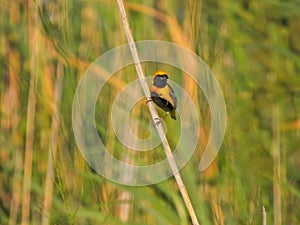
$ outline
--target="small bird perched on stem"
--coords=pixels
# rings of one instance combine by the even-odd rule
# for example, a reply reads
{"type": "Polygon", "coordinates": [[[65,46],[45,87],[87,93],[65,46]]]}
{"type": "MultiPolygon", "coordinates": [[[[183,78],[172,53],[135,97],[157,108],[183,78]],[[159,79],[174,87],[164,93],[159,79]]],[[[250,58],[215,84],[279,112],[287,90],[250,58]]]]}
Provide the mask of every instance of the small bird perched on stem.
{"type": "Polygon", "coordinates": [[[176,118],[177,98],[173,89],[167,82],[169,78],[166,72],[159,70],[154,75],[154,76],[152,80],[152,84],[150,88],[151,93],[151,97],[154,103],[166,112],[165,116],[162,118],[156,118],[160,120],[156,125],[157,125],[161,122],[170,114],[172,119],[176,120],[176,118]]]}

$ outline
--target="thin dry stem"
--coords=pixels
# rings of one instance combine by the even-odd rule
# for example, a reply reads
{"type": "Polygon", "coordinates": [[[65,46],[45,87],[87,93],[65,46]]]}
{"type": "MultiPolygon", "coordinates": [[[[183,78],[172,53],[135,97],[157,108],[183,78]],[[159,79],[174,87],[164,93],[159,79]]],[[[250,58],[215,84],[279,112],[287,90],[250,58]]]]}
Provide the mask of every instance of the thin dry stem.
{"type": "MultiPolygon", "coordinates": [[[[117,0],[122,19],[123,26],[127,39],[134,62],[136,70],[138,76],[147,101],[147,105],[151,114],[154,124],[155,122],[155,118],[158,118],[158,114],[156,110],[153,102],[147,100],[151,100],[150,90],[149,89],[145,75],[142,69],[140,61],[136,47],[130,28],[123,2],[122,0],[117,0]]],[[[179,170],[177,166],[170,147],[161,124],[156,126],[156,127],[161,140],[168,160],[174,176],[176,180],[178,186],[183,198],[193,224],[195,225],[199,225],[199,223],[185,186],[180,175],[179,170]]]]}
{"type": "Polygon", "coordinates": [[[274,180],[273,187],[273,194],[274,204],[273,202],[274,210],[274,225],[281,225],[282,223],[281,202],[281,188],[279,182],[281,179],[281,167],[280,146],[280,142],[279,121],[279,107],[277,103],[273,108],[273,142],[272,146],[273,150],[273,176],[274,180]]]}
{"type": "Polygon", "coordinates": [[[39,33],[37,23],[38,19],[38,14],[34,2],[28,0],[28,20],[30,47],[31,51],[30,58],[30,70],[31,72],[30,83],[28,101],[27,109],[26,130],[26,136],[24,166],[23,192],[22,207],[22,220],[21,224],[25,225],[29,224],[30,211],[31,189],[32,161],[33,150],[34,128],[35,127],[34,123],[36,104],[36,90],[38,71],[37,65],[38,59],[38,51],[39,51],[37,43],[39,43],[39,33]]]}
{"type": "Polygon", "coordinates": [[[267,215],[264,205],[262,208],[263,212],[262,210],[263,221],[263,225],[267,225],[267,215]]]}
{"type": "MultiPolygon", "coordinates": [[[[10,213],[8,225],[12,225],[16,224],[17,220],[18,213],[20,208],[22,172],[23,158],[21,147],[22,134],[20,130],[20,116],[19,112],[20,108],[20,54],[18,49],[12,48],[8,45],[6,45],[8,54],[9,64],[9,77],[8,88],[4,95],[4,99],[2,108],[3,112],[7,113],[4,120],[5,121],[1,120],[1,125],[12,131],[13,141],[15,144],[14,172],[12,184],[12,192],[10,206],[10,213]]],[[[20,23],[20,16],[19,3],[11,0],[10,5],[10,20],[11,24],[15,26],[20,23]]]]}
{"type": "Polygon", "coordinates": [[[48,169],[47,171],[45,185],[45,189],[44,193],[45,193],[43,206],[43,210],[42,225],[48,225],[50,221],[49,222],[49,217],[48,213],[50,212],[52,203],[53,193],[54,168],[54,160],[56,159],[57,151],[58,140],[59,130],[59,117],[60,113],[59,108],[61,100],[62,93],[63,73],[63,67],[62,63],[58,63],[57,70],[57,77],[55,85],[54,96],[53,112],[52,117],[51,138],[48,155],[48,169]]]}

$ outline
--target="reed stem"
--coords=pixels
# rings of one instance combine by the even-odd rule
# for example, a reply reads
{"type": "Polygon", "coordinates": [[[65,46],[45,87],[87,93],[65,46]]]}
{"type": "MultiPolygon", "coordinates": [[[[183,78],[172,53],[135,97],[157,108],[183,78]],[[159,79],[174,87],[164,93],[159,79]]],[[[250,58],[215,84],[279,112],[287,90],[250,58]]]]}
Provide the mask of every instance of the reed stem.
{"type": "MultiPolygon", "coordinates": [[[[117,0],[118,5],[122,19],[123,28],[125,32],[126,36],[134,62],[135,68],[138,76],[147,101],[147,105],[151,114],[154,124],[155,122],[155,118],[158,118],[158,114],[152,101],[148,101],[152,99],[151,98],[150,92],[146,78],[142,68],[137,50],[132,34],[124,5],[122,0],[117,0]]],[[[164,132],[161,122],[156,128],[160,137],[163,146],[169,163],[176,181],[192,221],[193,225],[199,225],[199,223],[196,215],[186,188],[180,174],[167,139],[164,132]]]]}

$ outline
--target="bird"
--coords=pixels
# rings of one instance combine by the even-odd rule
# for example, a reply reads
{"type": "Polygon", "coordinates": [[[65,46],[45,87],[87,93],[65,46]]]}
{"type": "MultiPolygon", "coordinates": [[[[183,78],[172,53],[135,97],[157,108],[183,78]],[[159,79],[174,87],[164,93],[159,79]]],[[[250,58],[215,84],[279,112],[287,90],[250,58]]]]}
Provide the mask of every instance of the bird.
{"type": "Polygon", "coordinates": [[[169,78],[166,72],[161,70],[157,70],[159,71],[156,71],[153,77],[152,82],[150,89],[151,97],[152,100],[155,104],[166,112],[165,116],[162,118],[156,118],[160,120],[157,124],[164,120],[170,113],[171,118],[175,120],[176,120],[176,118],[177,98],[173,89],[167,82],[169,78]]]}

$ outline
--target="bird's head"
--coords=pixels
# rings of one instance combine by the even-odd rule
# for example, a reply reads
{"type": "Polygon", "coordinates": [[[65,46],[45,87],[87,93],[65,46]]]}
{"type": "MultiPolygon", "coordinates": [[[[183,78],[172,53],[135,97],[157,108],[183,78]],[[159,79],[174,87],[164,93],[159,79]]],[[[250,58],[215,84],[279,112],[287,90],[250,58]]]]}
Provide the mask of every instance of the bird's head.
{"type": "Polygon", "coordinates": [[[153,79],[153,85],[154,85],[161,88],[165,86],[166,86],[168,77],[167,73],[164,71],[158,70],[160,71],[155,72],[153,79]]]}

